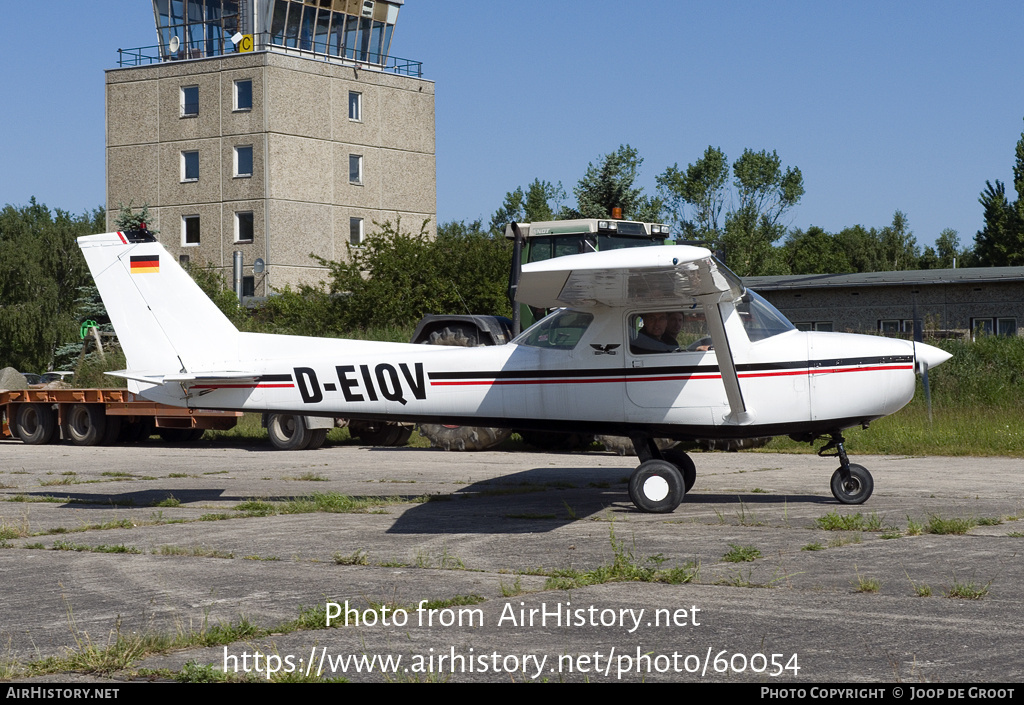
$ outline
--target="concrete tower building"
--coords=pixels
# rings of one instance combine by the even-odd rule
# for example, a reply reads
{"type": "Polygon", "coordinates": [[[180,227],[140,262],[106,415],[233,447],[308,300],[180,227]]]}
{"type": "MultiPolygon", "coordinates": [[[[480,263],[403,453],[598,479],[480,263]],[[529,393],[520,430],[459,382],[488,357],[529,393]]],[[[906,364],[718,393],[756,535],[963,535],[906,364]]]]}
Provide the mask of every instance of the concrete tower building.
{"type": "Polygon", "coordinates": [[[213,265],[230,277],[234,253],[241,252],[245,294],[267,295],[272,287],[318,281],[326,273],[309,254],[343,260],[347,243],[360,244],[376,222],[402,220],[415,231],[426,218],[434,230],[436,213],[434,84],[422,78],[421,64],[390,56],[391,41],[403,0],[153,0],[158,45],[120,52],[119,67],[106,73],[106,165],[108,224],[112,226],[120,204],[149,205],[153,229],[171,254],[198,266],[213,265]]]}

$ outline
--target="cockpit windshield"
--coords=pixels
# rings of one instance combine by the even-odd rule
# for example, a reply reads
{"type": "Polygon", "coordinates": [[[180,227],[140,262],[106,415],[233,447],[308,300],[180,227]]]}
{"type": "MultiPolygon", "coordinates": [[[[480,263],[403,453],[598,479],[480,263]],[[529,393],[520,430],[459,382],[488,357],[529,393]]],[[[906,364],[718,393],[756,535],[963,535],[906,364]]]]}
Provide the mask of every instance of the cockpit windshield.
{"type": "Polygon", "coordinates": [[[750,342],[756,342],[797,328],[779,311],[759,295],[747,288],[741,300],[736,303],[736,309],[740,316],[750,342]]]}
{"type": "Polygon", "coordinates": [[[578,343],[594,318],[590,313],[568,309],[560,309],[533,325],[512,341],[515,344],[533,347],[566,350],[572,350],[578,343]]]}

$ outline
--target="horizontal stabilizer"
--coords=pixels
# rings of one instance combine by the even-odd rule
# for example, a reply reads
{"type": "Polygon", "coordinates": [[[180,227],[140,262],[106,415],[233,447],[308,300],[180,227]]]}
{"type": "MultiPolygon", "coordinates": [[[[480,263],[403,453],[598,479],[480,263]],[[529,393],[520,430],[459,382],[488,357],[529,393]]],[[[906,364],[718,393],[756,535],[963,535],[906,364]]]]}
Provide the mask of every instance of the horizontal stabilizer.
{"type": "Polygon", "coordinates": [[[191,386],[195,384],[207,384],[249,382],[255,383],[260,379],[261,375],[250,372],[230,371],[205,372],[192,374],[188,373],[166,373],[151,371],[120,370],[106,373],[113,376],[149,384],[182,383],[186,386],[191,386]]]}

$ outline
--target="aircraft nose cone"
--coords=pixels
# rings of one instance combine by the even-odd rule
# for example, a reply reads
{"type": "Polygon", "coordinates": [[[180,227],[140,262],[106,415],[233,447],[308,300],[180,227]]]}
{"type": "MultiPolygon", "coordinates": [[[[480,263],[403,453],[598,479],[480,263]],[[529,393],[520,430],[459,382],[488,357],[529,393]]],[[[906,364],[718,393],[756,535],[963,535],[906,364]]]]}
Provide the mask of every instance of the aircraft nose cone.
{"type": "Polygon", "coordinates": [[[917,362],[918,372],[920,372],[922,364],[929,370],[941,364],[951,358],[951,354],[937,347],[918,342],[914,342],[915,358],[917,362]]]}

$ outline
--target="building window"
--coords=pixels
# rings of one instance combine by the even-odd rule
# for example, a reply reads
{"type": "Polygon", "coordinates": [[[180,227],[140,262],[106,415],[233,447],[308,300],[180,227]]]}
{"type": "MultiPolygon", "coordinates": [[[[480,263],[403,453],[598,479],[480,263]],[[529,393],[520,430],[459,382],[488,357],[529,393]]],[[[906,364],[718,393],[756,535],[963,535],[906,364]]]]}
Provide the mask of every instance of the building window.
{"type": "Polygon", "coordinates": [[[199,151],[183,151],[181,154],[181,182],[191,182],[198,181],[199,177],[199,151]]]}
{"type": "Polygon", "coordinates": [[[895,334],[899,334],[901,332],[901,322],[898,320],[881,320],[879,323],[879,331],[884,334],[888,335],[895,334]]]}
{"type": "Polygon", "coordinates": [[[362,113],[361,102],[362,94],[359,92],[349,91],[349,119],[355,121],[362,121],[362,113]]]}
{"type": "Polygon", "coordinates": [[[980,335],[990,335],[1017,336],[1017,323],[1015,318],[971,318],[972,335],[976,337],[980,335]]]}
{"type": "Polygon", "coordinates": [[[363,219],[354,217],[350,219],[350,244],[354,246],[360,246],[363,242],[364,235],[363,226],[363,219]]]}
{"type": "Polygon", "coordinates": [[[241,177],[251,177],[253,172],[253,148],[250,144],[249,146],[239,146],[234,148],[234,175],[236,178],[241,177]]]}
{"type": "Polygon", "coordinates": [[[254,216],[252,211],[247,212],[235,212],[235,242],[242,243],[249,243],[253,242],[254,232],[254,216]]]}
{"type": "Polygon", "coordinates": [[[255,276],[243,276],[242,281],[242,297],[253,297],[255,294],[255,276]]]}
{"type": "Polygon", "coordinates": [[[350,173],[350,183],[355,184],[363,184],[363,157],[360,155],[350,155],[349,157],[350,173]]]}
{"type": "Polygon", "coordinates": [[[180,93],[181,117],[194,117],[198,115],[199,111],[199,90],[198,86],[183,86],[180,93]]]}
{"type": "Polygon", "coordinates": [[[184,268],[188,268],[190,264],[190,256],[182,253],[179,257],[179,265],[184,268]]]}
{"type": "Polygon", "coordinates": [[[182,246],[195,246],[200,244],[200,215],[188,215],[182,217],[182,246]]]}
{"type": "Polygon", "coordinates": [[[234,81],[234,111],[250,111],[252,108],[252,82],[250,79],[234,81]]]}
{"type": "Polygon", "coordinates": [[[834,328],[832,321],[817,321],[813,322],[807,322],[793,323],[797,330],[808,331],[833,332],[834,328]]]}

